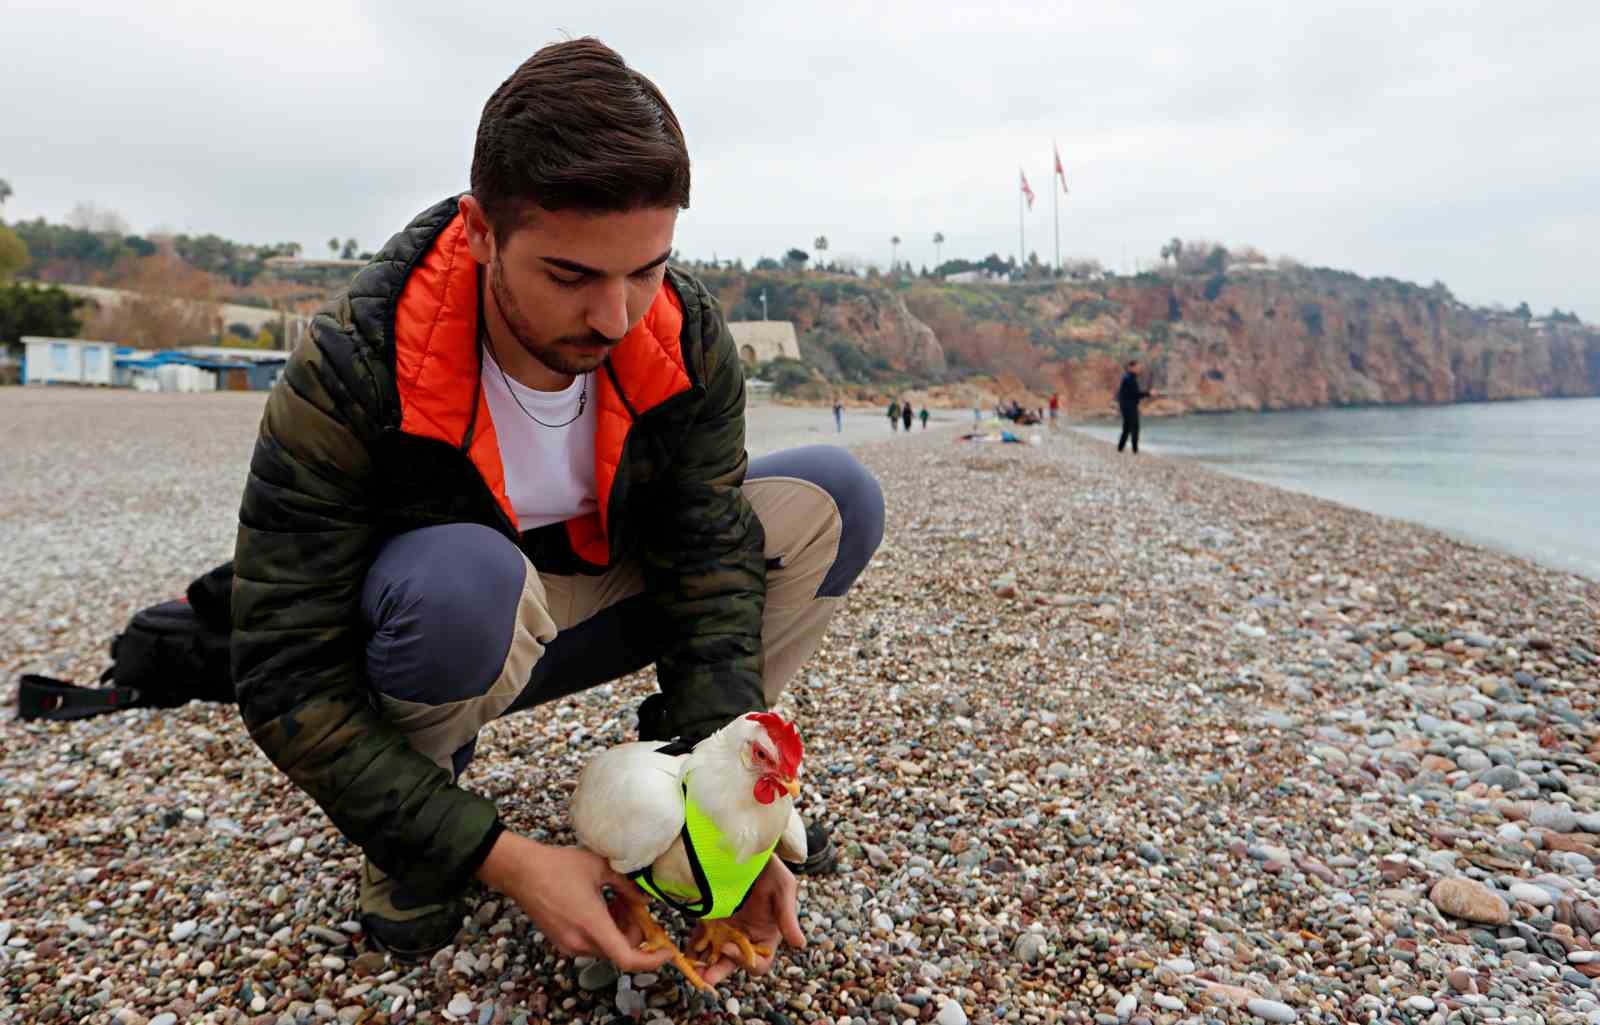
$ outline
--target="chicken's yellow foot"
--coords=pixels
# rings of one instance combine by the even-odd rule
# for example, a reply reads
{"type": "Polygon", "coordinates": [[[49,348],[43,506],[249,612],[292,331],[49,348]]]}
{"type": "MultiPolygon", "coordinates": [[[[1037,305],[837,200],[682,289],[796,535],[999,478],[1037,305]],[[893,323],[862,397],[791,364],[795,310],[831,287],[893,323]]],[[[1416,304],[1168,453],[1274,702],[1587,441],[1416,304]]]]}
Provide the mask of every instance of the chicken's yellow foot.
{"type": "Polygon", "coordinates": [[[771,957],[772,948],[755,945],[736,927],[727,918],[701,921],[702,930],[700,936],[691,945],[691,953],[705,958],[702,964],[710,964],[717,959],[725,944],[731,943],[739,949],[741,965],[750,971],[757,967],[757,958],[771,957]]]}
{"type": "Polygon", "coordinates": [[[660,950],[669,950],[673,953],[672,961],[693,987],[705,992],[715,992],[714,988],[701,977],[694,963],[673,943],[664,930],[653,918],[645,904],[629,901],[629,907],[645,938],[639,949],[643,952],[652,952],[660,950]]]}

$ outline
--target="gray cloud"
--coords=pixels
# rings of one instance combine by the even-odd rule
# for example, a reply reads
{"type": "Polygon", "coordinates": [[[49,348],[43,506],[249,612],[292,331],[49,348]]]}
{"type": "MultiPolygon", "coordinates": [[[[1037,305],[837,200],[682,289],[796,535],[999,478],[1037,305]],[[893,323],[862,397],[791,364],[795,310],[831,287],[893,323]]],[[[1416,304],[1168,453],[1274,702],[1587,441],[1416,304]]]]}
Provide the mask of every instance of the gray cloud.
{"type": "Polygon", "coordinates": [[[5,215],[61,217],[79,199],[121,210],[136,227],[208,231],[256,241],[298,239],[314,250],[333,234],[375,246],[417,209],[465,184],[476,119],[485,97],[529,52],[561,35],[599,34],[663,86],[689,132],[696,172],[695,206],[682,218],[678,243],[688,254],[752,259],[828,234],[834,253],[887,262],[889,235],[903,236],[902,256],[931,263],[933,232],[945,233],[947,257],[1017,249],[1017,168],[1023,165],[1041,201],[1026,218],[1028,248],[1050,257],[1050,141],[1058,140],[1073,190],[1062,202],[1062,254],[1094,256],[1113,266],[1149,265],[1169,236],[1248,243],[1309,262],[1450,285],[1466,299],[1570,308],[1600,320],[1590,261],[1600,224],[1591,184],[1600,179],[1600,95],[1592,70],[1600,7],[1588,2],[1531,4],[1353,3],[1330,5],[1144,3],[1114,8],[909,3],[772,5],[599,3],[559,13],[467,0],[453,4],[186,5],[135,11],[130,4],[38,4],[8,11],[0,48],[7,100],[0,124],[0,173],[17,189],[5,215]]]}

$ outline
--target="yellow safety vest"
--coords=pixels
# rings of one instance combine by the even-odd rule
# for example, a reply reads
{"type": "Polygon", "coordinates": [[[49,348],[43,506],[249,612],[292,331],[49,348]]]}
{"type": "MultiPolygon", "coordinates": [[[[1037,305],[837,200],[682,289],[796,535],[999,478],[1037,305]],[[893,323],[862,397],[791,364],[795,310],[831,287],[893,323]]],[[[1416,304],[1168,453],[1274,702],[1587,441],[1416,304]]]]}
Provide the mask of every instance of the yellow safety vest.
{"type": "Polygon", "coordinates": [[[737,911],[776,847],[777,842],[743,861],[738,861],[736,852],[708,816],[689,798],[686,778],[683,785],[685,818],[682,834],[686,855],[696,885],[695,890],[665,889],[653,879],[649,865],[629,875],[644,890],[684,914],[697,919],[717,919],[729,917],[737,911]]]}

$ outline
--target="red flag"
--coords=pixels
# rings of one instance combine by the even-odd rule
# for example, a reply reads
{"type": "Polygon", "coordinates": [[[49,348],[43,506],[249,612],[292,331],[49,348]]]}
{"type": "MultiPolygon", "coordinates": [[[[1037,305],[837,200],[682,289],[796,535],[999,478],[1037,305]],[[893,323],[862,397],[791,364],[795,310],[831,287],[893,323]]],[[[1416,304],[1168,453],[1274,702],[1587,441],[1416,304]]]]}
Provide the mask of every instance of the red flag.
{"type": "Polygon", "coordinates": [[[1053,144],[1053,148],[1055,159],[1055,174],[1059,179],[1064,193],[1070,194],[1064,174],[1064,170],[1059,153],[1058,147],[1053,144]]]}
{"type": "Polygon", "coordinates": [[[1021,191],[1026,200],[1027,205],[1030,211],[1035,199],[1035,195],[1033,191],[1030,187],[1024,173],[1019,168],[1020,183],[1021,191]]]}

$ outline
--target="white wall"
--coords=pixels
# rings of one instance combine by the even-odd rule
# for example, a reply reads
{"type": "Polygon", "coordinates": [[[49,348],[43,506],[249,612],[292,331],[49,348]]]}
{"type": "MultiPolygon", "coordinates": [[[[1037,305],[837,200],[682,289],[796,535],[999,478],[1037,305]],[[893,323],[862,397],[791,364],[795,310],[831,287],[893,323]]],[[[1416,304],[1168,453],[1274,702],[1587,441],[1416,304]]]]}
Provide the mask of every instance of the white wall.
{"type": "Polygon", "coordinates": [[[53,338],[25,337],[27,378],[29,384],[69,383],[74,384],[112,385],[114,368],[114,347],[112,343],[53,338]]]}

